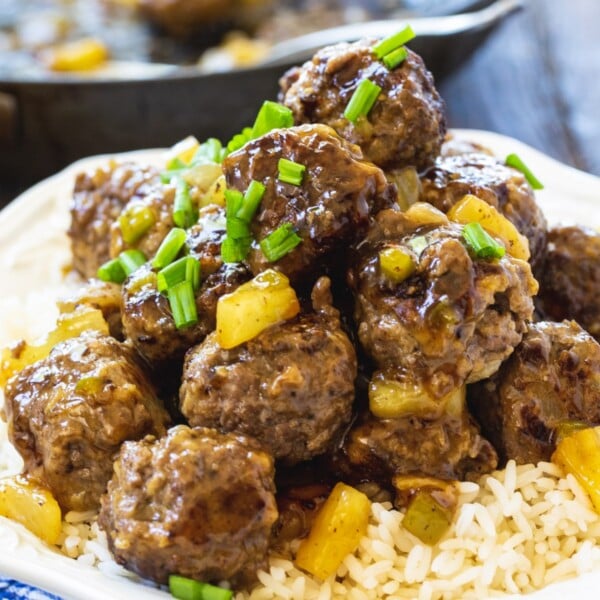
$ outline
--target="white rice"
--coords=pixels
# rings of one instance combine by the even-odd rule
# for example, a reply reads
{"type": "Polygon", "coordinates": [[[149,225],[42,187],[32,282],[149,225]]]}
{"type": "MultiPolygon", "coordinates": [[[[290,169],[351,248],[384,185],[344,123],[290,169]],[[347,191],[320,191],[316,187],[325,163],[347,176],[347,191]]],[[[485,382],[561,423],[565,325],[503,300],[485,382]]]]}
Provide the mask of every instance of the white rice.
{"type": "MultiPolygon", "coordinates": [[[[459,506],[450,530],[435,547],[426,546],[402,528],[402,514],[387,504],[372,504],[367,535],[354,553],[346,557],[335,575],[325,581],[321,581],[297,569],[290,557],[271,556],[268,570],[258,573],[259,584],[251,591],[236,593],[235,600],[285,598],[292,600],[367,599],[467,600],[530,592],[552,583],[600,569],[600,517],[593,509],[588,497],[571,474],[564,477],[559,468],[551,463],[518,466],[511,460],[504,470],[482,478],[479,483],[464,482],[460,484],[459,506]]],[[[0,330],[0,349],[19,336],[33,340],[49,329],[56,315],[54,300],[66,290],[51,285],[40,293],[0,298],[0,312],[3,326],[0,330]]],[[[98,529],[93,513],[70,513],[65,514],[59,545],[60,551],[83,565],[92,566],[111,576],[137,580],[135,576],[114,563],[109,555],[104,534],[98,529]]],[[[5,424],[0,419],[0,476],[19,473],[22,460],[7,441],[5,424]]],[[[0,545],[4,552],[15,546],[32,545],[26,532],[18,525],[0,518],[0,545]]]]}

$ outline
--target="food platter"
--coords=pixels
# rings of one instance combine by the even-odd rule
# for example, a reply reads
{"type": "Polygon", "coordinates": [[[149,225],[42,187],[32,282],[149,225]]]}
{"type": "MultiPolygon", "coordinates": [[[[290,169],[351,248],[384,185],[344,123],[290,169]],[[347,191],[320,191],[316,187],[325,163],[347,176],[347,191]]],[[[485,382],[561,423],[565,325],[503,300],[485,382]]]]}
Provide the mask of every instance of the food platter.
{"type": "MultiPolygon", "coordinates": [[[[77,281],[63,274],[69,260],[69,248],[65,232],[69,222],[68,205],[75,174],[103,163],[113,157],[99,156],[79,161],[58,174],[38,184],[23,194],[0,213],[0,274],[8,284],[0,300],[0,347],[18,337],[35,338],[49,329],[55,316],[53,300],[77,285],[77,281]]],[[[169,597],[165,592],[144,584],[118,567],[99,569],[86,566],[53,551],[20,526],[0,518],[0,574],[35,585],[66,598],[80,599],[169,597]]],[[[487,146],[501,158],[512,152],[518,153],[544,184],[546,189],[537,193],[537,198],[550,223],[580,223],[600,228],[600,179],[568,167],[515,140],[489,132],[456,130],[454,136],[487,146]]],[[[582,598],[595,597],[594,586],[600,584],[600,573],[591,573],[576,579],[554,585],[532,595],[535,600],[540,600],[577,595],[582,598]]],[[[0,430],[0,474],[19,466],[7,444],[3,426],[0,430]]],[[[144,162],[161,163],[163,150],[146,150],[120,155],[116,158],[144,162]]]]}

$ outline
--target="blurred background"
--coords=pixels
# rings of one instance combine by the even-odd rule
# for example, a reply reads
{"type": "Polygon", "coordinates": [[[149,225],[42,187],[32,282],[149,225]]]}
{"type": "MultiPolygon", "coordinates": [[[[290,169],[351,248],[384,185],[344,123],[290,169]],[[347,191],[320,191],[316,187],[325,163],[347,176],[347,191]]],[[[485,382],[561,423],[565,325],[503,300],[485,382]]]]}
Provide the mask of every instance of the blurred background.
{"type": "Polygon", "coordinates": [[[263,99],[276,97],[278,77],[291,65],[310,54],[309,46],[330,41],[331,31],[317,37],[311,32],[342,26],[378,20],[411,22],[422,33],[409,45],[423,55],[446,102],[450,126],[486,129],[513,136],[572,166],[600,175],[600,122],[596,116],[600,100],[600,3],[583,0],[396,0],[341,0],[337,2],[256,0],[0,0],[0,203],[6,203],[25,188],[82,156],[147,147],[167,146],[188,135],[228,137],[250,122],[263,99]]]}

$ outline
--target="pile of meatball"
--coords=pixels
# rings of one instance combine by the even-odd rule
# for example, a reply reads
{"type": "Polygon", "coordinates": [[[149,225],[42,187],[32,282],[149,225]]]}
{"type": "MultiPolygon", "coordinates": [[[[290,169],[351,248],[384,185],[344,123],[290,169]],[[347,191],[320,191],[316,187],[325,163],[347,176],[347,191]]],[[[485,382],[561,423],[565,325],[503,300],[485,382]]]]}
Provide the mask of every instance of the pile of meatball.
{"type": "Polygon", "coordinates": [[[447,481],[477,478],[511,458],[520,463],[548,460],[555,446],[557,427],[568,420],[600,425],[600,234],[580,226],[549,228],[525,176],[482,148],[447,140],[444,105],[420,57],[409,50],[406,60],[391,71],[372,54],[373,40],[324,48],[310,61],[282,76],[279,101],[292,110],[295,126],[270,131],[227,156],[221,164],[228,188],[244,192],[253,179],[265,184],[265,193],[250,226],[256,240],[289,222],[302,242],[286,255],[271,264],[254,243],[245,261],[225,264],[219,251],[226,232],[224,207],[213,205],[201,209],[197,223],[187,230],[186,251],[201,263],[202,281],[195,295],[199,322],[185,329],[176,328],[166,297],[158,291],[150,262],[140,267],[121,285],[95,281],[98,267],[126,247],[117,224],[119,214],[134,202],[151,208],[156,222],[135,245],[151,258],[173,225],[174,190],[153,167],[127,163],[111,165],[77,176],[72,203],[70,231],[74,268],[90,281],[74,302],[101,308],[110,326],[110,336],[89,332],[55,346],[48,357],[18,372],[6,385],[6,411],[11,441],[24,458],[26,471],[50,487],[64,511],[97,509],[114,559],[142,576],[163,584],[171,574],[241,586],[251,585],[272,548],[307,531],[311,508],[340,479],[376,495],[393,493],[394,477],[412,474],[447,481]],[[231,349],[220,348],[214,329],[218,299],[270,267],[287,275],[301,300],[302,312],[231,349]],[[477,258],[465,243],[460,226],[445,215],[467,193],[492,205],[529,240],[530,262],[506,255],[493,260],[477,258]],[[380,418],[369,411],[367,388],[379,380],[426,390],[428,407],[393,418],[380,418]],[[343,111],[360,81],[368,78],[382,89],[369,115],[352,124],[343,111]],[[415,266],[408,278],[396,283],[382,273],[378,254],[390,245],[405,249],[415,266]],[[305,165],[305,177],[298,187],[277,179],[280,157],[305,165]],[[467,401],[449,411],[447,398],[466,384],[467,401]],[[426,204],[427,210],[405,210],[415,200],[426,204]],[[409,202],[401,184],[415,182],[409,202]]]}

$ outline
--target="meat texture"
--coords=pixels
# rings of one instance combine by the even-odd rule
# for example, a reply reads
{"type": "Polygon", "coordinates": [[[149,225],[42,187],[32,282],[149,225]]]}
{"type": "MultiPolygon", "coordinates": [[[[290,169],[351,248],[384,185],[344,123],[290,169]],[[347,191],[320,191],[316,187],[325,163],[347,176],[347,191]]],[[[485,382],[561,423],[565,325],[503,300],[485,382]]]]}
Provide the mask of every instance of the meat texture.
{"type": "Polygon", "coordinates": [[[534,274],[537,274],[543,262],[546,245],[547,224],[544,215],[536,202],[533,190],[521,172],[505,165],[487,153],[475,151],[456,155],[450,146],[445,155],[437,160],[435,166],[426,171],[421,178],[422,191],[421,200],[432,204],[445,213],[466,194],[472,194],[496,208],[528,239],[531,255],[531,262],[534,274]]]}
{"type": "Polygon", "coordinates": [[[347,435],[341,451],[336,458],[336,465],[342,475],[352,481],[371,480],[388,486],[393,475],[410,475],[415,474],[449,480],[477,479],[482,474],[492,471],[497,465],[497,455],[491,444],[480,435],[478,427],[465,409],[459,414],[443,414],[435,418],[424,418],[413,414],[400,418],[380,419],[367,412],[363,414],[347,435]]]}
{"type": "Polygon", "coordinates": [[[111,258],[110,250],[111,244],[111,226],[117,219],[124,207],[131,201],[140,201],[159,183],[158,174],[154,168],[141,166],[133,163],[111,163],[105,167],[98,168],[94,171],[80,173],[76,179],[70,210],[71,222],[68,232],[71,242],[74,268],[85,278],[95,277],[98,267],[111,258]]]}
{"type": "Polygon", "coordinates": [[[513,459],[522,464],[549,460],[555,447],[556,431],[559,426],[574,421],[596,425],[600,424],[600,345],[574,321],[540,322],[531,325],[522,342],[494,377],[469,388],[469,403],[485,434],[495,446],[503,461],[513,459]]]}
{"type": "Polygon", "coordinates": [[[202,425],[226,431],[237,431],[253,436],[278,459],[288,464],[294,464],[321,454],[332,448],[351,418],[357,364],[354,348],[341,328],[337,311],[330,306],[329,281],[323,278],[317,282],[312,299],[319,312],[303,314],[293,319],[270,327],[251,340],[229,350],[220,347],[214,334],[209,335],[204,342],[190,350],[186,356],[180,396],[180,409],[191,425],[202,425]]]}
{"type": "Polygon", "coordinates": [[[550,229],[548,236],[548,248],[543,270],[540,277],[540,289],[537,306],[547,318],[555,320],[574,319],[600,342],[600,233],[589,228],[577,226],[563,226],[550,229]]]}
{"type": "Polygon", "coordinates": [[[141,267],[127,279],[122,288],[123,302],[123,323],[127,339],[131,341],[141,355],[156,368],[182,360],[187,349],[199,342],[215,328],[216,308],[219,297],[232,291],[251,277],[244,264],[223,264],[220,254],[220,246],[225,234],[225,222],[223,209],[213,205],[202,209],[198,223],[188,230],[186,244],[190,255],[196,257],[200,263],[202,281],[196,296],[198,322],[189,328],[177,329],[169,306],[168,298],[157,290],[156,272],[149,263],[141,267]]]}
{"type": "Polygon", "coordinates": [[[118,562],[144,577],[165,584],[170,574],[176,574],[202,581],[219,582],[226,579],[236,586],[254,582],[258,568],[265,568],[271,527],[278,517],[274,493],[274,470],[272,458],[260,449],[254,440],[241,435],[219,433],[213,430],[180,425],[170,429],[166,437],[158,440],[150,435],[140,441],[124,443],[115,465],[115,471],[102,502],[98,525],[106,531],[109,547],[118,562]]]}
{"type": "Polygon", "coordinates": [[[382,61],[377,59],[372,50],[375,40],[364,40],[350,44],[345,43],[327,47],[317,52],[311,60],[285,74],[281,80],[280,101],[292,110],[297,123],[323,123],[335,129],[340,136],[361,147],[367,159],[387,170],[396,169],[411,165],[421,170],[432,164],[439,153],[446,130],[445,106],[435,87],[432,75],[426,68],[420,56],[409,50],[406,59],[393,70],[388,69],[382,61]],[[360,82],[367,78],[382,89],[367,117],[360,117],[354,125],[343,114],[360,82]]]}
{"type": "Polygon", "coordinates": [[[6,387],[6,411],[11,441],[23,458],[27,472],[47,485],[64,511],[96,509],[112,473],[112,463],[123,441],[142,438],[148,433],[163,435],[170,420],[148,381],[132,349],[110,337],[89,332],[56,345],[47,358],[26,367],[9,381],[6,387]]]}
{"type": "Polygon", "coordinates": [[[371,215],[384,206],[389,206],[395,201],[395,190],[387,182],[381,169],[364,160],[359,148],[345,142],[330,128],[323,125],[308,125],[274,130],[263,136],[246,144],[243,148],[229,155],[222,163],[228,186],[244,193],[253,179],[261,182],[267,187],[251,226],[252,235],[259,242],[285,223],[290,223],[302,240],[299,246],[271,265],[256,242],[252,245],[247,261],[254,275],[273,266],[294,280],[317,270],[325,258],[359,239],[365,232],[371,215]],[[300,186],[281,181],[278,177],[278,161],[283,158],[302,164],[306,169],[300,186]]]}
{"type": "Polygon", "coordinates": [[[387,210],[380,213],[360,249],[349,275],[349,281],[355,293],[355,316],[360,342],[380,370],[397,373],[398,379],[405,379],[408,374],[434,398],[440,399],[464,383],[469,383],[491,376],[520,341],[533,312],[532,297],[538,289],[529,265],[508,255],[496,260],[477,259],[470,252],[462,236],[462,226],[448,222],[440,212],[438,224],[421,225],[411,217],[411,211],[404,213],[387,210]],[[414,269],[408,277],[396,284],[381,270],[379,252],[387,248],[397,248],[411,257],[414,269]]]}

